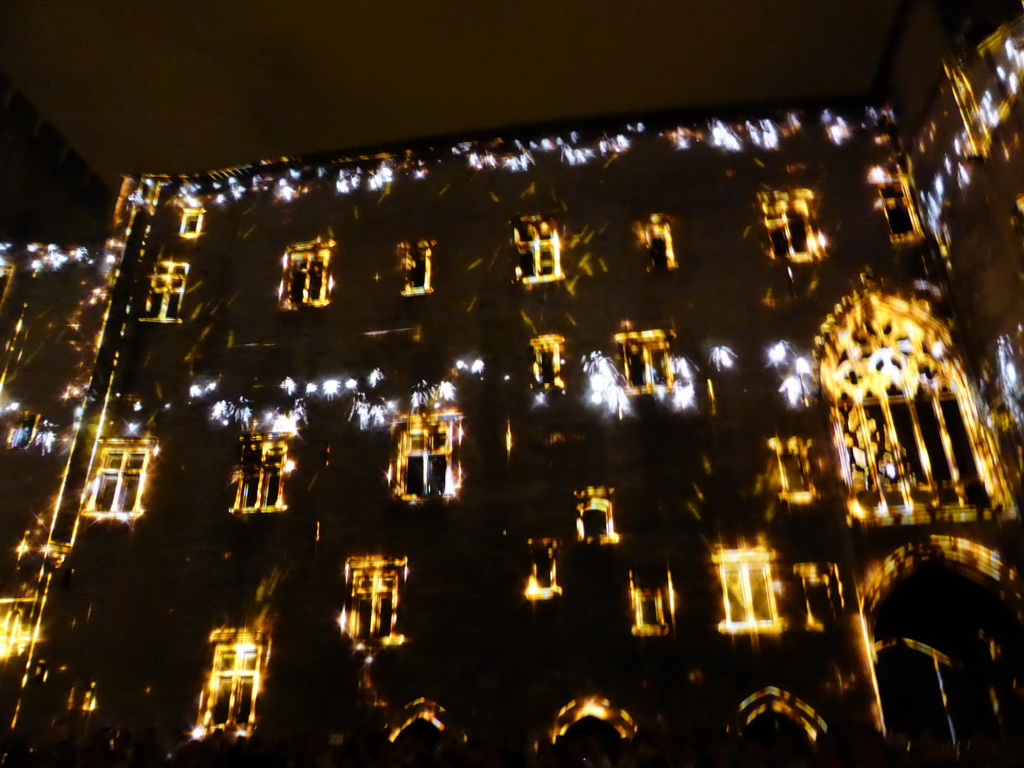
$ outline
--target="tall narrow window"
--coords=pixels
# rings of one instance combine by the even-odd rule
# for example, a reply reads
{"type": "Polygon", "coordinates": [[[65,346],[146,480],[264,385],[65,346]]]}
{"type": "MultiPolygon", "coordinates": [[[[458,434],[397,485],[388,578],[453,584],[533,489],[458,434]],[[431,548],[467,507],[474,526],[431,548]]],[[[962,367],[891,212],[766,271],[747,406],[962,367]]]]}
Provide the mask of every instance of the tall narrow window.
{"type": "Polygon", "coordinates": [[[181,322],[181,311],[189,267],[186,263],[167,261],[160,261],[150,278],[150,288],[141,320],[174,323],[181,322]]]}
{"type": "Polygon", "coordinates": [[[293,309],[303,306],[311,306],[318,307],[328,305],[330,298],[330,292],[333,286],[329,268],[334,240],[317,240],[293,244],[288,249],[284,257],[284,272],[279,292],[280,302],[282,309],[293,309]]]}
{"type": "Polygon", "coordinates": [[[748,549],[719,550],[712,559],[718,567],[723,591],[724,620],[719,623],[719,630],[724,633],[773,633],[781,631],[783,625],[776,608],[771,567],[772,553],[762,546],[748,549]]]}
{"type": "Polygon", "coordinates": [[[661,636],[669,634],[671,621],[674,616],[674,593],[670,573],[664,583],[650,584],[644,583],[640,576],[630,571],[630,592],[633,617],[632,634],[638,636],[661,636]]]}
{"type": "Polygon", "coordinates": [[[834,563],[796,563],[793,572],[800,577],[806,611],[805,628],[812,631],[821,631],[838,617],[844,605],[841,583],[838,574],[838,566],[834,563]]]}
{"type": "Polygon", "coordinates": [[[533,284],[560,280],[564,278],[560,261],[561,247],[557,224],[554,218],[533,215],[522,217],[512,222],[514,239],[519,255],[519,262],[516,268],[516,278],[526,284],[533,284]]]}
{"type": "Polygon", "coordinates": [[[533,387],[543,389],[564,389],[565,384],[561,375],[564,349],[564,337],[558,334],[546,334],[532,339],[530,343],[534,354],[533,371],[534,376],[533,387]]]}
{"type": "Polygon", "coordinates": [[[28,412],[23,412],[19,417],[17,422],[11,427],[8,433],[7,447],[11,449],[22,449],[27,448],[31,445],[36,433],[37,428],[40,421],[40,414],[28,412]]]}
{"type": "Polygon", "coordinates": [[[277,512],[286,510],[283,482],[284,475],[291,471],[293,464],[288,458],[288,437],[278,434],[265,435],[256,433],[249,433],[240,437],[240,462],[235,474],[236,495],[233,513],[277,512]]]}
{"type": "Polygon", "coordinates": [[[243,629],[223,628],[213,632],[209,638],[214,647],[214,656],[206,687],[201,695],[199,724],[196,729],[196,735],[203,735],[219,727],[243,735],[249,734],[256,721],[255,703],[260,691],[261,679],[265,671],[269,655],[269,641],[262,632],[243,629]]]}
{"type": "Polygon", "coordinates": [[[526,598],[532,601],[547,600],[561,594],[562,590],[557,581],[557,562],[558,540],[544,538],[535,540],[531,539],[527,541],[530,548],[531,571],[527,583],[525,594],[526,598]]]}
{"type": "Polygon", "coordinates": [[[884,211],[889,228],[891,241],[895,243],[919,242],[923,237],[921,223],[913,197],[910,173],[895,163],[890,169],[877,166],[870,171],[869,178],[878,188],[879,198],[878,205],[884,211]]]}
{"type": "Polygon", "coordinates": [[[140,439],[109,439],[102,442],[83,514],[90,517],[130,520],[144,513],[143,497],[150,460],[156,449],[156,440],[144,438],[140,439]]]}
{"type": "Polygon", "coordinates": [[[397,445],[396,458],[389,471],[389,477],[395,496],[406,501],[414,501],[434,497],[448,498],[456,496],[461,482],[458,448],[461,441],[462,428],[461,424],[462,416],[456,412],[413,414],[395,424],[397,445]]]}
{"type": "Polygon", "coordinates": [[[38,638],[37,630],[33,629],[31,618],[33,598],[29,597],[12,597],[0,599],[0,659],[23,654],[31,643],[38,638]]]}
{"type": "Polygon", "coordinates": [[[204,209],[200,207],[195,208],[185,208],[182,213],[180,229],[179,234],[184,238],[196,238],[201,234],[202,230],[204,215],[204,209]]]}
{"type": "Polygon", "coordinates": [[[811,480],[810,464],[807,452],[812,441],[796,437],[784,439],[774,437],[769,440],[769,446],[775,452],[778,491],[780,499],[795,504],[807,504],[813,501],[816,495],[815,489],[811,480]]]}
{"type": "Polygon", "coordinates": [[[611,498],[614,489],[602,487],[589,487],[574,494],[581,500],[577,506],[577,529],[578,539],[588,543],[613,544],[619,542],[619,536],[614,529],[613,510],[611,498]]]}
{"type": "Polygon", "coordinates": [[[980,108],[968,75],[960,65],[947,62],[945,66],[946,74],[958,109],[965,128],[964,135],[967,155],[985,160],[990,150],[992,141],[991,129],[980,108]]]}
{"type": "Polygon", "coordinates": [[[0,259],[0,307],[2,307],[11,284],[14,273],[14,266],[5,262],[1,257],[0,259]]]}
{"type": "Polygon", "coordinates": [[[671,230],[669,218],[663,214],[652,214],[642,224],[643,239],[648,251],[651,261],[649,269],[660,270],[670,270],[675,269],[677,265],[673,247],[671,230]]]}
{"type": "Polygon", "coordinates": [[[436,241],[430,240],[420,240],[415,243],[404,242],[399,245],[399,249],[404,275],[404,286],[401,295],[408,296],[426,295],[433,292],[432,277],[433,268],[432,263],[432,248],[436,245],[436,241]]]}
{"type": "Polygon", "coordinates": [[[623,363],[623,371],[630,394],[649,393],[670,390],[674,382],[674,375],[669,347],[670,333],[662,330],[647,330],[638,332],[624,332],[615,335],[615,342],[620,346],[623,363]]]}
{"type": "Polygon", "coordinates": [[[362,556],[348,558],[346,562],[346,581],[348,592],[345,607],[340,619],[342,630],[359,647],[402,644],[406,638],[396,631],[400,592],[408,573],[407,558],[403,557],[362,556]]]}
{"type": "Polygon", "coordinates": [[[788,191],[759,192],[759,198],[764,214],[768,236],[771,256],[775,259],[791,263],[804,263],[818,261],[825,256],[824,237],[814,229],[813,218],[816,201],[814,194],[806,188],[788,191]]]}

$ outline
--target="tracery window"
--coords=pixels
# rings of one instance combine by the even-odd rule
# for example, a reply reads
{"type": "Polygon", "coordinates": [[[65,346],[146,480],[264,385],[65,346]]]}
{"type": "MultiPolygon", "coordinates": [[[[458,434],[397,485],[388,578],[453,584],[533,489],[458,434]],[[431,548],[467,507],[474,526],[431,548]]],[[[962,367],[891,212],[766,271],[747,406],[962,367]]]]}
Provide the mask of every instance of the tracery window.
{"type": "Polygon", "coordinates": [[[405,637],[396,631],[400,593],[408,572],[406,557],[360,556],[348,558],[346,562],[346,582],[349,591],[340,622],[343,631],[360,647],[368,645],[397,645],[405,642],[405,637]]]}
{"type": "Polygon", "coordinates": [[[513,222],[513,238],[519,253],[519,262],[516,268],[516,279],[526,284],[532,284],[562,280],[564,276],[561,265],[561,246],[557,223],[554,218],[535,215],[521,217],[513,222]]]}
{"type": "Polygon", "coordinates": [[[395,496],[405,501],[415,501],[431,497],[450,498],[456,496],[461,483],[461,475],[458,451],[462,434],[462,414],[452,411],[433,413],[414,413],[394,425],[397,449],[395,459],[389,470],[389,479],[395,496]]]}
{"type": "Polygon", "coordinates": [[[718,567],[723,593],[723,604],[724,618],[719,624],[719,630],[724,633],[775,633],[783,630],[783,622],[778,613],[775,599],[772,562],[775,553],[762,546],[745,549],[722,549],[715,553],[713,560],[718,567]]]}
{"type": "Polygon", "coordinates": [[[286,509],[283,484],[284,475],[291,471],[293,465],[288,458],[288,435],[249,433],[240,437],[240,461],[235,473],[236,497],[232,512],[239,513],[278,512],[286,509]]]}
{"type": "Polygon", "coordinates": [[[995,457],[993,438],[980,422],[968,382],[953,351],[947,328],[931,317],[923,303],[871,294],[847,302],[824,326],[821,371],[823,388],[832,402],[834,437],[850,494],[850,512],[855,518],[878,523],[930,521],[934,516],[955,520],[975,520],[979,510],[1002,504],[1008,498],[1005,481],[995,457]]]}
{"type": "Polygon", "coordinates": [[[141,319],[147,321],[172,323],[181,322],[181,310],[189,268],[189,264],[165,260],[159,262],[150,277],[150,287],[141,319]]]}
{"type": "Polygon", "coordinates": [[[628,387],[629,394],[652,393],[671,390],[674,382],[674,374],[669,346],[670,333],[659,329],[654,329],[637,332],[631,331],[616,334],[614,338],[621,350],[623,362],[623,371],[628,387]]]}
{"type": "Polygon", "coordinates": [[[156,441],[148,438],[135,439],[110,439],[102,441],[98,459],[83,514],[91,517],[129,520],[138,517],[144,511],[142,502],[150,459],[156,448],[156,441]]]}
{"type": "Polygon", "coordinates": [[[294,309],[301,306],[323,307],[329,303],[332,284],[329,267],[332,249],[335,245],[334,240],[316,240],[293,244],[288,249],[284,258],[284,272],[279,292],[281,309],[294,309]]]}
{"type": "Polygon", "coordinates": [[[255,723],[256,715],[254,703],[259,693],[261,678],[265,669],[269,652],[269,644],[262,632],[240,629],[227,628],[214,631],[209,639],[214,646],[214,659],[207,683],[201,697],[200,710],[200,721],[196,729],[196,735],[201,735],[217,728],[233,729],[240,734],[248,734],[255,723]]]}
{"type": "Polygon", "coordinates": [[[791,263],[804,263],[818,261],[825,256],[825,241],[814,225],[815,195],[807,188],[785,191],[759,192],[759,198],[765,217],[765,223],[769,238],[770,254],[775,259],[791,263]]]}
{"type": "Polygon", "coordinates": [[[534,376],[533,387],[543,389],[564,389],[565,383],[561,375],[564,350],[564,337],[558,334],[547,334],[531,339],[530,343],[534,354],[533,372],[534,376]]]}

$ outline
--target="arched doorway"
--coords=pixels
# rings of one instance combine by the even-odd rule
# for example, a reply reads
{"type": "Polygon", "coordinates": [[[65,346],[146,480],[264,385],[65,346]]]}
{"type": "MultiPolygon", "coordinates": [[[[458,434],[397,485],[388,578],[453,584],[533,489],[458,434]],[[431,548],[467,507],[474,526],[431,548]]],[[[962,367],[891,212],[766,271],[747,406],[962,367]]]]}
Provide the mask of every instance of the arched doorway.
{"type": "Polygon", "coordinates": [[[391,717],[388,726],[388,739],[392,742],[396,742],[401,738],[415,739],[428,742],[431,746],[435,745],[441,733],[446,729],[445,718],[445,710],[435,702],[422,698],[412,701],[391,717]]]}
{"type": "Polygon", "coordinates": [[[738,713],[741,731],[745,737],[752,738],[768,745],[779,735],[783,734],[797,741],[809,743],[816,741],[820,734],[827,732],[827,726],[825,722],[811,706],[787,691],[774,686],[769,686],[754,693],[742,702],[738,713]]]}
{"type": "Polygon", "coordinates": [[[596,766],[616,764],[620,755],[622,740],[634,738],[636,728],[631,716],[624,710],[612,706],[608,700],[594,697],[570,701],[558,714],[550,734],[553,741],[567,763],[578,764],[587,761],[596,766]]]}

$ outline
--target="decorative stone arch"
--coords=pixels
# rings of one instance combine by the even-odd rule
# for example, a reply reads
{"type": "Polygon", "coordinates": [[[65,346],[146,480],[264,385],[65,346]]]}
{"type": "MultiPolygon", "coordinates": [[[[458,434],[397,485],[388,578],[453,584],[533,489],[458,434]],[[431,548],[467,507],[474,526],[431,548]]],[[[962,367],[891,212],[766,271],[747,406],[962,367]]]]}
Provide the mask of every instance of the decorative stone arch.
{"type": "Polygon", "coordinates": [[[393,743],[404,730],[418,720],[425,720],[436,728],[439,732],[443,732],[447,727],[446,723],[447,717],[445,710],[435,702],[421,697],[407,704],[390,719],[388,725],[388,739],[393,743]]]}
{"type": "Polygon", "coordinates": [[[613,707],[608,700],[595,696],[571,701],[561,709],[555,719],[550,735],[552,742],[556,741],[560,736],[564,735],[573,724],[586,717],[593,717],[603,721],[615,729],[621,738],[629,740],[635,736],[636,726],[631,716],[623,709],[613,707]]]}
{"type": "Polygon", "coordinates": [[[827,724],[810,705],[788,692],[775,686],[770,686],[759,690],[747,697],[740,705],[738,712],[741,731],[760,715],[766,712],[776,712],[788,718],[803,729],[811,742],[816,741],[819,735],[828,731],[827,724]]]}

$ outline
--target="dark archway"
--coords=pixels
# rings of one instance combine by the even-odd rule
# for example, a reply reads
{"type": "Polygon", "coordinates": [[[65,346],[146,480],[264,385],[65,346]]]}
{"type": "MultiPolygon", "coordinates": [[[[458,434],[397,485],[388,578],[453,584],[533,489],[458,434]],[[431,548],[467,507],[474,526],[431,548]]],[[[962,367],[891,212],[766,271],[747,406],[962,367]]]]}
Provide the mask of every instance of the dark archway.
{"type": "Polygon", "coordinates": [[[781,712],[769,709],[762,712],[753,718],[743,729],[742,735],[745,740],[759,744],[775,763],[782,765],[789,765],[808,755],[811,750],[811,740],[803,726],[781,712]]]}
{"type": "Polygon", "coordinates": [[[942,739],[963,741],[978,731],[1012,730],[1024,726],[1024,712],[1014,691],[1014,681],[1024,679],[1024,627],[989,585],[969,578],[940,560],[924,561],[908,576],[896,583],[878,604],[874,614],[874,638],[878,659],[876,670],[887,729],[917,736],[926,728],[942,739]]]}
{"type": "Polygon", "coordinates": [[[577,720],[556,740],[556,745],[568,765],[587,765],[591,766],[616,765],[621,754],[622,737],[617,729],[607,721],[589,714],[577,720]]]}

